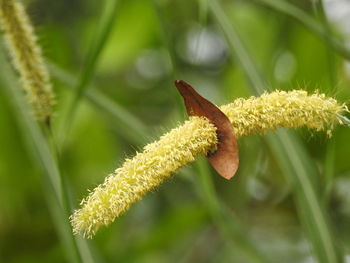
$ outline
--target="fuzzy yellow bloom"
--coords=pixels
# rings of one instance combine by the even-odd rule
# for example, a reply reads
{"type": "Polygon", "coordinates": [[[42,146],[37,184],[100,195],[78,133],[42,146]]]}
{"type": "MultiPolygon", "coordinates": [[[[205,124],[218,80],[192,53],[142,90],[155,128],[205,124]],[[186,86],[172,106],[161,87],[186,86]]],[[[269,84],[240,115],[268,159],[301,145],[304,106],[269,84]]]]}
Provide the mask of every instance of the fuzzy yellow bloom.
{"type": "Polygon", "coordinates": [[[283,91],[277,91],[270,93],[265,93],[258,97],[252,97],[248,99],[244,99],[240,98],[229,104],[220,107],[230,120],[234,128],[237,137],[247,136],[255,133],[259,133],[263,134],[270,130],[274,130],[280,127],[287,128],[296,128],[305,126],[309,128],[318,131],[326,130],[327,134],[331,136],[331,132],[336,124],[342,124],[341,120],[337,117],[348,110],[344,104],[339,104],[334,98],[328,98],[323,94],[316,93],[308,95],[306,91],[300,90],[294,90],[289,92],[283,91]]]}
{"type": "Polygon", "coordinates": [[[133,159],[127,159],[124,163],[122,167],[117,169],[114,173],[108,176],[103,184],[99,186],[85,199],[81,203],[84,207],[73,214],[72,221],[75,233],[83,232],[83,234],[89,237],[95,233],[101,225],[107,225],[114,221],[115,217],[127,210],[131,204],[140,199],[149,191],[158,185],[181,167],[190,162],[194,161],[196,156],[200,154],[206,154],[210,149],[214,149],[217,142],[216,133],[216,128],[204,118],[194,117],[179,127],[162,136],[159,141],[147,145],[142,153],[137,153],[133,159]]]}
{"type": "MultiPolygon", "coordinates": [[[[105,179],[104,183],[96,188],[81,202],[82,208],[75,211],[71,218],[74,233],[81,233],[87,237],[92,237],[101,226],[110,224],[118,216],[127,210],[131,204],[140,199],[181,167],[194,160],[198,154],[207,154],[210,150],[215,149],[217,143],[216,128],[204,117],[191,117],[188,121],[161,137],[159,141],[147,145],[142,153],[137,153],[133,159],[127,159],[123,165],[105,179]]],[[[338,117],[347,110],[345,105],[338,104],[336,100],[328,98],[321,94],[314,94],[309,97],[305,91],[293,91],[289,92],[275,91],[270,94],[266,93],[259,97],[252,97],[248,99],[237,99],[232,103],[221,107],[222,111],[228,116],[238,137],[250,135],[256,133],[262,133],[282,127],[287,128],[295,128],[305,126],[312,129],[325,130],[330,133],[336,124],[343,124],[338,117]]]]}
{"type": "Polygon", "coordinates": [[[54,95],[53,94],[48,72],[44,64],[41,50],[37,43],[37,39],[32,26],[22,4],[13,0],[0,0],[0,24],[4,31],[7,45],[11,53],[14,65],[20,74],[23,86],[27,93],[28,101],[32,105],[35,116],[41,121],[49,120],[52,113],[52,107],[54,95]]]}

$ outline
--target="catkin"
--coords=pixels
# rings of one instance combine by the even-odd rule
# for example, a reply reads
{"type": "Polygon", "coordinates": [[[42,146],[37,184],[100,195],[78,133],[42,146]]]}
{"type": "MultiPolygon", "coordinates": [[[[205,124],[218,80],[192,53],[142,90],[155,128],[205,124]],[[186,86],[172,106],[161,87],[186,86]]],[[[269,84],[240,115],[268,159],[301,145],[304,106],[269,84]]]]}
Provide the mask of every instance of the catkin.
{"type": "MultiPolygon", "coordinates": [[[[206,154],[217,146],[216,129],[205,117],[191,117],[188,121],[164,135],[157,141],[145,146],[143,153],[137,153],[134,158],[126,160],[123,165],[105,179],[104,183],[95,188],[81,203],[81,208],[75,211],[71,218],[74,234],[82,233],[86,237],[91,238],[102,225],[108,225],[129,208],[133,203],[142,198],[145,194],[153,189],[181,167],[194,160],[198,154],[206,154]]],[[[306,91],[295,90],[290,92],[278,91],[270,93],[265,93],[259,97],[252,97],[248,99],[237,99],[232,103],[221,107],[222,111],[228,116],[234,128],[237,137],[247,136],[257,133],[263,134],[270,130],[274,130],[281,127],[286,128],[296,128],[305,126],[318,131],[325,130],[329,135],[336,124],[343,124],[338,116],[348,111],[345,105],[338,103],[335,99],[329,98],[322,94],[313,94],[308,96],[306,91]]]]}
{"type": "Polygon", "coordinates": [[[52,115],[52,108],[54,97],[48,72],[45,66],[40,46],[37,43],[37,38],[35,34],[29,18],[26,13],[22,3],[11,0],[0,0],[0,24],[3,30],[7,46],[12,56],[12,60],[15,67],[19,72],[23,86],[27,94],[27,98],[30,105],[32,106],[34,115],[41,121],[49,121],[52,115]]]}
{"type": "Polygon", "coordinates": [[[294,90],[289,92],[283,91],[275,91],[271,93],[265,93],[258,97],[253,97],[246,99],[238,98],[232,103],[220,107],[230,120],[233,126],[236,136],[240,137],[247,136],[257,133],[264,134],[268,131],[273,131],[280,127],[293,129],[305,126],[309,128],[318,131],[325,130],[328,135],[330,135],[335,125],[341,123],[341,120],[337,117],[348,110],[344,104],[339,104],[334,98],[328,98],[323,94],[316,93],[308,95],[306,91],[300,90],[294,90]]]}

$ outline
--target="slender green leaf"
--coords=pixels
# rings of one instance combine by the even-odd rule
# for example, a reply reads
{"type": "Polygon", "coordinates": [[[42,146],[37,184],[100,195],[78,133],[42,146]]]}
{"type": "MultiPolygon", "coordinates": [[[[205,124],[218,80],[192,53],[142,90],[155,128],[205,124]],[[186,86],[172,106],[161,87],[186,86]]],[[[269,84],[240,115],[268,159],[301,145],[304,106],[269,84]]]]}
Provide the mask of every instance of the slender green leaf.
{"type": "Polygon", "coordinates": [[[62,180],[55,155],[53,153],[42,131],[38,124],[34,119],[21,91],[17,84],[13,84],[17,82],[14,74],[6,60],[2,51],[0,54],[0,63],[2,67],[0,74],[0,82],[5,89],[9,98],[13,105],[13,109],[17,117],[18,124],[22,131],[23,136],[33,159],[41,170],[44,176],[44,185],[47,202],[60,238],[68,258],[69,262],[79,263],[80,262],[94,262],[92,256],[84,242],[77,242],[72,232],[69,221],[70,210],[67,201],[67,194],[65,189],[63,189],[62,180]]]}
{"type": "Polygon", "coordinates": [[[75,91],[74,104],[79,100],[82,95],[84,91],[88,86],[94,74],[98,60],[100,56],[107,41],[113,26],[117,12],[117,9],[119,1],[117,0],[105,0],[103,11],[94,37],[89,50],[88,49],[87,55],[82,72],[78,81],[75,91]]]}
{"type": "MultiPolygon", "coordinates": [[[[336,87],[337,82],[336,69],[336,60],[334,52],[332,48],[328,44],[326,47],[327,51],[328,61],[329,74],[330,78],[330,90],[332,90],[333,91],[336,87]]],[[[332,36],[333,34],[332,30],[325,13],[324,6],[322,0],[317,0],[313,3],[315,12],[321,22],[322,25],[328,36],[332,36]]]]}
{"type": "Polygon", "coordinates": [[[58,233],[62,239],[63,245],[71,262],[81,262],[81,260],[75,243],[69,227],[68,218],[62,218],[63,210],[62,184],[58,168],[54,159],[51,154],[50,149],[39,126],[38,125],[31,114],[29,108],[20,91],[19,85],[13,85],[16,81],[13,73],[5,60],[3,52],[1,52],[0,59],[2,67],[0,79],[8,94],[9,99],[12,101],[14,110],[17,116],[18,123],[23,132],[23,135],[30,150],[29,152],[33,154],[33,158],[44,172],[45,176],[46,190],[49,207],[54,218],[59,231],[58,233]],[[62,221],[57,219],[63,219],[62,221]]]}
{"type": "Polygon", "coordinates": [[[312,32],[318,36],[323,40],[324,40],[326,44],[330,46],[341,55],[345,58],[349,60],[350,58],[350,51],[342,42],[330,35],[328,29],[318,23],[311,17],[307,13],[291,4],[287,1],[277,0],[259,0],[257,3],[263,4],[275,10],[285,14],[292,17],[300,22],[305,26],[312,32]]]}
{"type": "Polygon", "coordinates": [[[261,94],[266,88],[265,82],[262,77],[251,57],[236,31],[233,27],[217,1],[215,0],[213,1],[208,1],[210,11],[211,11],[217,22],[221,27],[224,33],[232,53],[238,60],[240,64],[247,76],[250,82],[257,94],[261,94]]]}
{"type": "Polygon", "coordinates": [[[315,193],[315,184],[318,183],[310,179],[317,179],[317,171],[315,167],[313,167],[313,161],[308,155],[304,148],[297,139],[291,132],[288,133],[284,130],[280,130],[275,134],[267,134],[267,140],[271,149],[274,153],[274,155],[281,167],[284,173],[292,182],[294,186],[294,193],[296,198],[298,210],[300,214],[301,218],[309,237],[314,245],[314,249],[318,257],[319,262],[340,262],[332,235],[324,209],[320,199],[315,193]]]}
{"type": "Polygon", "coordinates": [[[87,55],[82,72],[77,83],[76,82],[75,92],[71,103],[68,109],[67,122],[63,129],[62,133],[64,134],[68,132],[72,123],[78,103],[82,95],[88,87],[90,82],[94,75],[98,60],[104,48],[109,36],[114,23],[117,12],[118,0],[105,0],[105,3],[101,17],[96,31],[89,50],[88,49],[87,55]]]}
{"type": "MultiPolygon", "coordinates": [[[[297,200],[297,206],[302,215],[301,219],[312,243],[315,252],[320,262],[339,262],[342,260],[338,256],[337,248],[327,220],[326,219],[319,200],[316,193],[319,189],[316,185],[317,175],[317,169],[311,165],[312,161],[298,138],[286,132],[279,132],[274,135],[271,135],[267,141],[268,144],[275,154],[276,159],[280,160],[280,165],[282,170],[292,182],[295,182],[293,192],[297,200]]],[[[231,48],[231,49],[237,57],[241,57],[241,64],[252,84],[258,83],[258,87],[254,84],[252,88],[255,93],[261,93],[263,80],[256,66],[247,51],[235,30],[230,24],[226,16],[217,0],[210,0],[210,9],[213,15],[221,26],[231,48]],[[242,63],[243,59],[246,62],[242,63]]],[[[283,1],[277,1],[282,3],[283,1]]]]}
{"type": "Polygon", "coordinates": [[[199,10],[199,21],[201,21],[201,23],[206,23],[208,15],[208,2],[205,0],[198,0],[199,10]]]}

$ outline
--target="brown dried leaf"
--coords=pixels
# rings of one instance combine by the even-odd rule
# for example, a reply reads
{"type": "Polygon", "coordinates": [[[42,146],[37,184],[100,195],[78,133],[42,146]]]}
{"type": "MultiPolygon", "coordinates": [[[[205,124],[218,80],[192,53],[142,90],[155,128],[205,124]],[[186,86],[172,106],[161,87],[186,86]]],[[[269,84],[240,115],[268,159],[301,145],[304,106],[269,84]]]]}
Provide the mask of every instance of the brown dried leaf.
{"type": "Polygon", "coordinates": [[[218,144],[217,149],[214,153],[210,153],[207,157],[210,163],[217,172],[224,178],[229,179],[233,177],[238,168],[239,161],[238,146],[232,125],[226,115],[217,107],[212,103],[201,96],[187,83],[181,80],[176,80],[175,85],[183,97],[188,114],[192,116],[203,116],[207,118],[216,126],[217,130],[218,144]]]}

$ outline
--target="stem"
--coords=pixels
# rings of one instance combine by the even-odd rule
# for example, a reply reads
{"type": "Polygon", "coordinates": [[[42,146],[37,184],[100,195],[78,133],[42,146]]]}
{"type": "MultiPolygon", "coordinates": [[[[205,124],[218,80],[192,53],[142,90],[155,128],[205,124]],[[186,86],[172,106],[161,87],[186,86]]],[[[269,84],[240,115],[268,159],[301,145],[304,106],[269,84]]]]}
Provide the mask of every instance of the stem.
{"type": "MultiPolygon", "coordinates": [[[[332,232],[330,224],[326,217],[317,195],[318,187],[311,182],[317,180],[317,169],[311,165],[312,160],[303,146],[298,137],[292,135],[286,132],[282,133],[279,132],[274,135],[270,135],[266,141],[270,149],[272,149],[275,157],[279,162],[280,166],[283,171],[294,183],[293,193],[297,198],[297,207],[300,214],[300,218],[305,230],[309,233],[309,238],[313,246],[316,255],[321,262],[340,262],[342,257],[336,246],[336,242],[332,232]],[[290,156],[289,152],[294,152],[297,156],[290,156]],[[300,185],[306,185],[311,187],[300,187],[300,185]],[[300,155],[304,157],[300,161],[300,155]],[[318,233],[324,233],[318,237],[318,233]],[[300,172],[304,173],[301,178],[300,172]]],[[[255,94],[260,92],[266,88],[265,83],[258,71],[257,67],[251,58],[234,28],[230,23],[226,15],[217,0],[209,0],[211,11],[221,27],[227,39],[232,51],[232,55],[236,55],[240,59],[242,67],[252,84],[252,89],[255,94]]],[[[350,52],[334,39],[330,39],[323,29],[302,11],[296,8],[285,1],[273,0],[260,0],[264,3],[282,12],[292,16],[302,21],[314,32],[345,57],[350,58],[350,52]]]]}
{"type": "Polygon", "coordinates": [[[8,97],[13,103],[13,109],[17,116],[17,120],[27,144],[30,153],[33,160],[42,171],[44,176],[44,190],[46,199],[56,227],[69,262],[78,263],[83,262],[82,257],[83,251],[81,251],[72,233],[68,218],[70,213],[67,203],[67,196],[62,184],[62,180],[58,166],[56,161],[56,157],[46,140],[44,135],[36,121],[34,120],[19,88],[15,85],[16,79],[5,58],[3,52],[0,53],[0,64],[3,66],[1,72],[2,76],[0,79],[2,82],[8,97]]]}
{"type": "Polygon", "coordinates": [[[73,96],[72,100],[69,106],[66,118],[66,122],[62,130],[61,140],[64,141],[66,135],[69,131],[73,122],[78,105],[78,102],[88,87],[94,74],[99,58],[107,41],[113,27],[115,19],[117,13],[117,9],[119,1],[117,0],[105,0],[105,4],[102,13],[100,21],[90,48],[88,51],[84,67],[75,88],[75,92],[73,96]]]}
{"type": "Polygon", "coordinates": [[[209,5],[209,9],[224,33],[232,53],[232,55],[236,56],[240,63],[240,64],[248,78],[255,94],[259,94],[263,93],[266,89],[265,82],[247,50],[245,46],[241,40],[238,34],[228,19],[223,10],[219,4],[216,0],[207,0],[209,5]]]}

